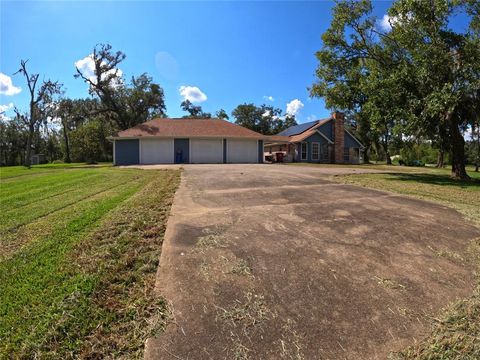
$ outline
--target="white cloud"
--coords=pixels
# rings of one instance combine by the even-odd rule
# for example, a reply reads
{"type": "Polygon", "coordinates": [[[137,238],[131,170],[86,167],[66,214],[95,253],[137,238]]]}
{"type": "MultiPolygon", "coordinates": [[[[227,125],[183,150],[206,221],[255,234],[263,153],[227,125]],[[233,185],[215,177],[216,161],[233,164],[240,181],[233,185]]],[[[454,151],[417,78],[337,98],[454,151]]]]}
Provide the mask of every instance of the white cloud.
{"type": "Polygon", "coordinates": [[[287,103],[286,113],[291,116],[294,116],[298,114],[300,110],[304,107],[304,105],[299,99],[295,99],[287,103]]]}
{"type": "Polygon", "coordinates": [[[312,114],[312,115],[307,116],[307,120],[308,122],[315,121],[317,119],[316,115],[312,114]]]}
{"type": "Polygon", "coordinates": [[[95,65],[93,59],[93,55],[88,55],[86,57],[75,62],[75,67],[79,69],[79,70],[84,76],[88,78],[93,82],[95,79],[95,65]]]}
{"type": "Polygon", "coordinates": [[[265,100],[269,101],[274,102],[275,100],[273,96],[263,96],[264,100],[265,100]]]}
{"type": "Polygon", "coordinates": [[[0,103],[0,113],[3,113],[10,109],[12,109],[14,105],[12,104],[14,103],[10,103],[6,105],[1,105],[0,103]]]}
{"type": "Polygon", "coordinates": [[[21,88],[13,85],[12,80],[8,75],[1,73],[0,74],[0,94],[10,96],[15,95],[21,92],[21,88]]]}
{"type": "Polygon", "coordinates": [[[183,100],[188,100],[193,103],[198,103],[203,102],[207,100],[207,98],[206,94],[201,91],[198,87],[194,86],[180,86],[179,91],[180,95],[185,99],[183,100]]]}
{"type": "Polygon", "coordinates": [[[267,117],[271,116],[271,112],[270,110],[266,110],[262,115],[262,117],[267,117]]]}
{"type": "MultiPolygon", "coordinates": [[[[392,25],[394,25],[398,22],[398,18],[396,17],[392,17],[387,14],[385,14],[382,18],[382,19],[377,20],[377,22],[380,28],[385,31],[388,32],[392,30],[392,25]]],[[[407,18],[410,18],[410,16],[407,16],[407,18]]]]}
{"type": "Polygon", "coordinates": [[[14,107],[13,103],[8,103],[10,104],[2,105],[0,103],[0,121],[9,121],[13,119],[11,117],[6,115],[5,112],[13,108],[14,107]]]}
{"type": "MultiPolygon", "coordinates": [[[[83,75],[89,79],[92,83],[96,84],[95,64],[93,58],[93,53],[84,58],[79,60],[74,63],[76,68],[78,68],[83,75]]],[[[123,75],[123,70],[116,68],[117,75],[120,80],[123,75]]],[[[103,75],[104,77],[110,74],[116,73],[114,68],[103,75]]]]}

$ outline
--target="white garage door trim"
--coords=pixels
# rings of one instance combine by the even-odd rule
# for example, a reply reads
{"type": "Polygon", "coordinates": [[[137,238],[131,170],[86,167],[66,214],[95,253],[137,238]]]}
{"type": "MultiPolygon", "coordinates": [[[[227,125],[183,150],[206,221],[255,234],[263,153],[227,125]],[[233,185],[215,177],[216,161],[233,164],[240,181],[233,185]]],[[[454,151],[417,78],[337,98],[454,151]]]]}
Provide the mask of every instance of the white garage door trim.
{"type": "Polygon", "coordinates": [[[140,139],[140,164],[170,164],[174,162],[174,139],[163,139],[155,138],[153,139],[140,139]]]}
{"type": "Polygon", "coordinates": [[[190,163],[223,163],[223,139],[190,139],[190,163]]]}
{"type": "Polygon", "coordinates": [[[258,163],[258,140],[244,139],[227,139],[227,163],[258,163]]]}

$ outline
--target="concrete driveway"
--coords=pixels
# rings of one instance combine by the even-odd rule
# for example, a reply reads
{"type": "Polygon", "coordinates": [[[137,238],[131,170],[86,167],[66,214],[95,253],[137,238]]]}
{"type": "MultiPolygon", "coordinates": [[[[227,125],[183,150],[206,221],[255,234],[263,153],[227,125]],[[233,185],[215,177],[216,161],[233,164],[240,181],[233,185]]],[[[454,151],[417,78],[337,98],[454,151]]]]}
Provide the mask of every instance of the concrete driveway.
{"type": "Polygon", "coordinates": [[[306,167],[274,165],[200,165],[185,167],[181,185],[176,195],[164,242],[157,280],[157,292],[171,304],[172,318],[164,334],[146,341],[146,359],[383,359],[391,352],[411,344],[429,332],[432,316],[452,301],[470,295],[474,285],[473,268],[459,256],[472,238],[480,236],[479,230],[467,224],[457,212],[446,207],[382,192],[330,182],[329,175],[354,171],[350,169],[306,167]]]}

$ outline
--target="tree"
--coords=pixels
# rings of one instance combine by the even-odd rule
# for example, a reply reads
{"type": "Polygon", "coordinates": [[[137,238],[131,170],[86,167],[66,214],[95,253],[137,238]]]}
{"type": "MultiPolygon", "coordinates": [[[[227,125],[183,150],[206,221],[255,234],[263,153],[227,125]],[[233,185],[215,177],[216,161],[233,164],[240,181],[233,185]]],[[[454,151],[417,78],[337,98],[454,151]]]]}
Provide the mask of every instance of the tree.
{"type": "Polygon", "coordinates": [[[23,164],[24,162],[25,150],[28,136],[25,124],[17,118],[11,119],[5,117],[0,117],[0,165],[5,166],[3,165],[9,166],[23,164]]]}
{"type": "Polygon", "coordinates": [[[98,113],[99,104],[97,100],[93,99],[75,99],[63,98],[57,104],[55,114],[55,118],[59,121],[62,128],[62,132],[64,145],[64,160],[67,164],[71,162],[70,135],[71,131],[73,131],[92,117],[99,116],[98,113]]]}
{"type": "Polygon", "coordinates": [[[83,73],[77,66],[75,77],[83,79],[89,86],[89,91],[91,95],[95,96],[100,100],[97,114],[104,113],[109,113],[111,118],[116,122],[117,126],[120,130],[124,130],[155,117],[161,117],[165,116],[166,107],[164,101],[164,93],[162,88],[157,84],[145,73],[137,77],[131,77],[130,84],[126,84],[117,66],[125,59],[126,55],[120,51],[113,53],[111,45],[107,44],[100,44],[95,47],[90,58],[93,63],[94,71],[94,75],[83,73]]]}
{"type": "Polygon", "coordinates": [[[232,112],[232,115],[235,120],[235,124],[245,127],[254,131],[259,131],[258,124],[261,120],[263,112],[252,103],[248,104],[245,103],[237,106],[232,112]]]}
{"type": "Polygon", "coordinates": [[[480,38],[477,33],[471,31],[464,33],[456,32],[450,29],[449,20],[454,13],[467,13],[479,5],[474,2],[441,1],[423,2],[413,2],[409,0],[403,0],[395,3],[390,11],[392,16],[397,16],[406,20],[393,27],[392,34],[396,40],[406,51],[405,61],[409,61],[409,67],[415,76],[419,96],[412,99],[409,105],[421,104],[421,110],[418,116],[409,123],[415,129],[423,128],[432,129],[436,123],[441,130],[439,134],[441,145],[450,150],[452,166],[452,176],[461,179],[469,179],[465,169],[464,139],[461,132],[472,120],[471,116],[474,112],[476,93],[480,87],[480,38]]]}
{"type": "Polygon", "coordinates": [[[475,90],[480,87],[480,46],[477,24],[472,16],[471,30],[465,33],[456,33],[449,29],[448,22],[453,13],[462,11],[478,15],[478,3],[471,1],[428,1],[398,0],[389,11],[391,31],[379,31],[376,26],[376,19],[371,16],[372,6],[369,0],[358,1],[348,0],[337,3],[330,28],[323,35],[323,47],[317,54],[319,65],[316,72],[318,81],[311,87],[311,95],[325,98],[328,107],[356,113],[372,131],[367,132],[373,142],[380,140],[388,158],[389,141],[393,135],[404,136],[425,137],[438,144],[442,151],[451,151],[453,177],[467,179],[464,161],[464,142],[459,129],[469,123],[475,90]]]}
{"type": "Polygon", "coordinates": [[[181,104],[181,106],[182,110],[189,113],[190,114],[183,117],[187,118],[212,118],[211,113],[204,112],[201,106],[197,106],[192,104],[188,99],[185,99],[181,104]]]}
{"type": "Polygon", "coordinates": [[[229,116],[228,115],[224,109],[222,109],[218,110],[215,114],[215,117],[221,119],[229,121],[227,120],[229,120],[229,116]]]}
{"type": "Polygon", "coordinates": [[[38,83],[39,78],[39,74],[29,74],[26,66],[28,61],[21,60],[21,67],[15,74],[20,73],[25,77],[29,93],[29,113],[22,113],[15,107],[14,111],[15,111],[17,119],[21,121],[26,125],[28,132],[26,146],[26,152],[24,160],[24,164],[26,167],[30,167],[30,160],[32,147],[32,143],[35,131],[38,131],[42,121],[46,121],[52,115],[54,98],[57,95],[61,94],[61,84],[48,80],[38,83]]]}
{"type": "Polygon", "coordinates": [[[265,135],[271,135],[276,134],[289,127],[296,124],[295,117],[287,114],[283,115],[281,109],[268,105],[257,106],[251,103],[246,105],[246,103],[237,106],[232,112],[232,115],[235,119],[235,123],[242,126],[265,135]]]}
{"type": "Polygon", "coordinates": [[[72,153],[73,151],[75,161],[84,161],[88,163],[94,163],[107,159],[105,148],[107,144],[105,140],[108,132],[108,128],[105,128],[106,122],[101,119],[94,118],[79,126],[76,130],[71,133],[72,153]]]}

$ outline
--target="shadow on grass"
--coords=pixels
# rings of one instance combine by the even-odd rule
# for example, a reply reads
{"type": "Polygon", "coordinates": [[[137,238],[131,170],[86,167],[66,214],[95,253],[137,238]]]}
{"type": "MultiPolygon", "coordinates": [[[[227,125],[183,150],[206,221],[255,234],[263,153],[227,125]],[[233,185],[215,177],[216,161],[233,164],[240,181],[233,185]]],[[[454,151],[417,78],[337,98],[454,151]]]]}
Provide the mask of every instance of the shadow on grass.
{"type": "Polygon", "coordinates": [[[438,185],[443,186],[450,186],[464,188],[480,188],[480,179],[472,179],[468,181],[456,180],[447,175],[431,174],[405,173],[387,173],[394,178],[388,179],[390,180],[421,183],[426,184],[438,185]]]}

